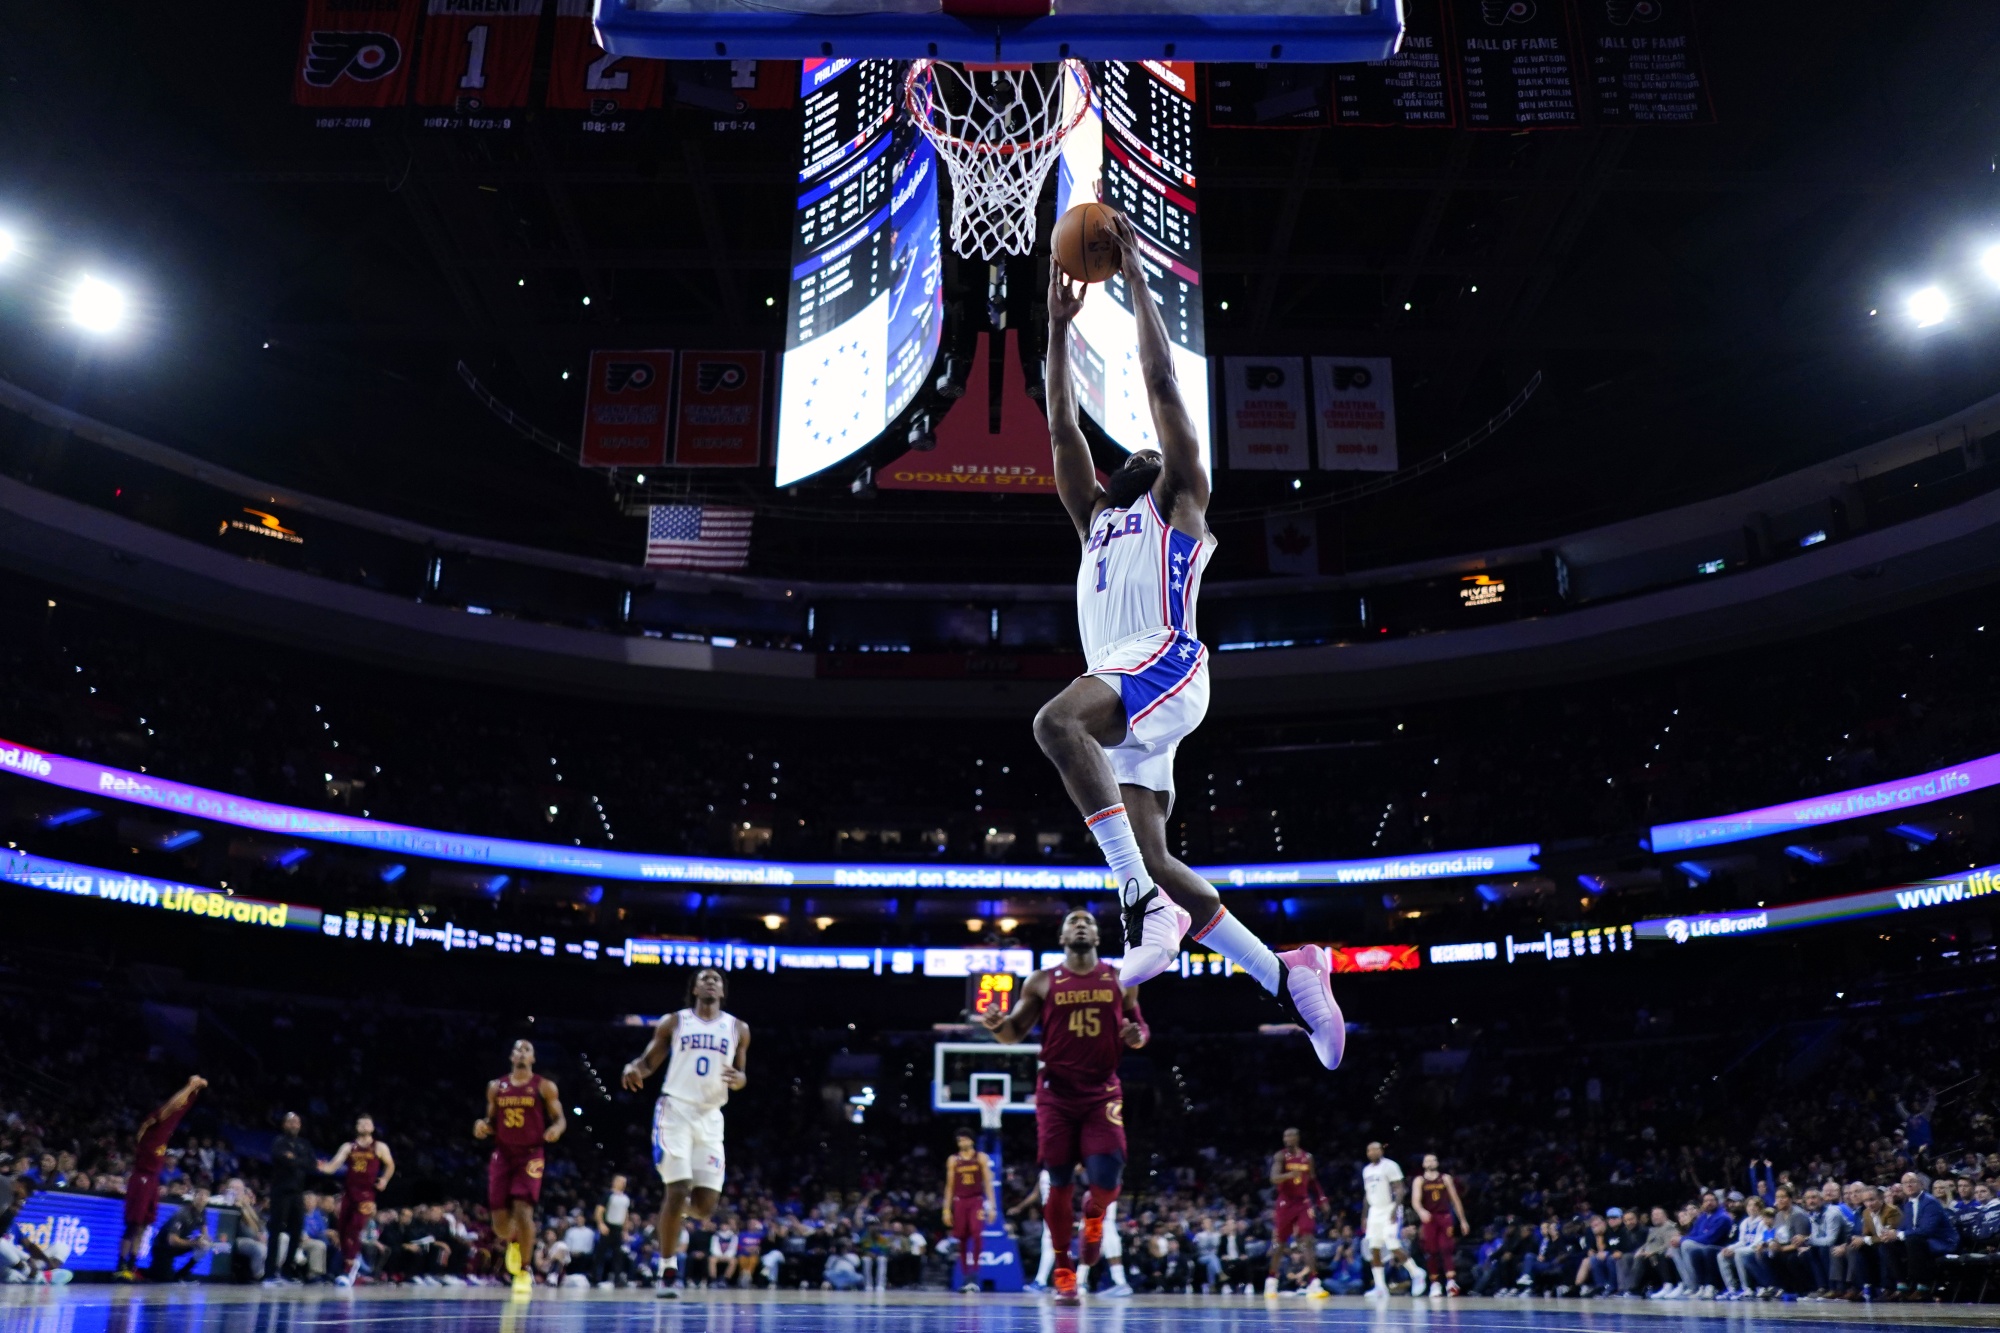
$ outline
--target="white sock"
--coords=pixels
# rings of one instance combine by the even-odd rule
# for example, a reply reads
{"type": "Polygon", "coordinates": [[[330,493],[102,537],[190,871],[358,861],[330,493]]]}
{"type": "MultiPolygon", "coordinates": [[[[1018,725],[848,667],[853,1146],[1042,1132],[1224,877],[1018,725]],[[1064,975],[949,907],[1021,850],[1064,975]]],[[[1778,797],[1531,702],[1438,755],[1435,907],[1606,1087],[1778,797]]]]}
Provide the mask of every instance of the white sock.
{"type": "Polygon", "coordinates": [[[1114,1285],[1127,1285],[1127,1278],[1124,1266],[1121,1261],[1113,1260],[1109,1266],[1110,1275],[1114,1285]]]}
{"type": "Polygon", "coordinates": [[[1045,1229],[1040,1252],[1036,1281],[1039,1286],[1046,1287],[1050,1285],[1055,1258],[1055,1248],[1049,1241],[1045,1229]]]}
{"type": "Polygon", "coordinates": [[[1145,867],[1125,806],[1121,803],[1088,816],[1086,823],[1100,847],[1114,876],[1120,881],[1120,903],[1128,907],[1153,889],[1153,882],[1145,867]]]}
{"type": "Polygon", "coordinates": [[[1189,937],[1195,942],[1205,945],[1245,970],[1268,992],[1276,995],[1284,971],[1275,953],[1225,908],[1219,907],[1213,920],[1189,937]]]}
{"type": "Polygon", "coordinates": [[[1387,1285],[1384,1265],[1371,1265],[1371,1271],[1376,1287],[1385,1290],[1387,1285]]]}

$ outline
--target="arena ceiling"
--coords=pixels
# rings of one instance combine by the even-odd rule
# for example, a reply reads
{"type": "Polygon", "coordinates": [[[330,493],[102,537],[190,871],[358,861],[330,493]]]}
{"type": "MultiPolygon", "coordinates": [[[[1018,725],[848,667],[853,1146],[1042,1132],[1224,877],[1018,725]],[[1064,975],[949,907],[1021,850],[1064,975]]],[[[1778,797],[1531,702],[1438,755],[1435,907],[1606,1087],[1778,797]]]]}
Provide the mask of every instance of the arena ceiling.
{"type": "MultiPolygon", "coordinates": [[[[1925,338],[1899,317],[1906,291],[2000,236],[2000,9],[1979,0],[1770,6],[1703,0],[1695,9],[1717,120],[1707,127],[1494,133],[1448,130],[1210,131],[1204,147],[1203,220],[1210,353],[1341,352],[1395,357],[1406,460],[1437,453],[1480,424],[1538,371],[1544,381],[1526,411],[1489,444],[1423,480],[1330,512],[1331,564],[1350,568],[1538,538],[1731,489],[1918,423],[1993,391],[2000,298],[1925,338]]],[[[583,363],[592,347],[780,347],[797,120],[774,114],[756,131],[717,131],[713,114],[679,107],[628,137],[584,135],[531,112],[509,133],[314,131],[288,98],[302,6],[230,0],[193,10],[123,1],[99,6],[30,6],[10,15],[0,57],[0,209],[47,243],[18,257],[89,254],[133,281],[147,325],[126,347],[85,353],[37,312],[32,271],[0,295],[0,374],[119,424],[285,483],[462,530],[636,560],[641,532],[601,483],[501,425],[465,391],[459,361],[544,430],[574,436],[583,363]]],[[[756,569],[877,578],[1065,579],[1074,556],[1047,501],[771,493],[767,473],[705,484],[794,514],[758,524],[756,569]]],[[[1224,474],[1217,499],[1239,515],[1290,494],[1286,477],[1224,474]]],[[[1259,573],[1261,540],[1240,516],[1241,542],[1226,525],[1221,578],[1259,573]]],[[[961,299],[982,302],[984,270],[963,265],[961,299]]]]}

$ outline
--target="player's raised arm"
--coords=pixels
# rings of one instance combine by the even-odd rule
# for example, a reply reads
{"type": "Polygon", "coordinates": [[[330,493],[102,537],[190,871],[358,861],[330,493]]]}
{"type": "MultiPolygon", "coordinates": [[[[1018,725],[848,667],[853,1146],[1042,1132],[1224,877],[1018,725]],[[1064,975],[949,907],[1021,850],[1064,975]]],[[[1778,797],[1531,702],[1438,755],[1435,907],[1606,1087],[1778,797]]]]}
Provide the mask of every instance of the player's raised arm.
{"type": "Polygon", "coordinates": [[[1081,537],[1085,534],[1105,498],[1079,420],[1069,360],[1069,331],[1071,322],[1083,304],[1085,287],[1071,284],[1058,265],[1050,263],[1049,322],[1045,387],[1058,495],[1081,537]]]}
{"type": "Polygon", "coordinates": [[[396,1170],[396,1163],[392,1153],[387,1144],[378,1140],[374,1146],[382,1161],[383,1165],[381,1173],[377,1179],[375,1186],[378,1193],[385,1191],[396,1170]]]}
{"type": "Polygon", "coordinates": [[[1030,976],[1022,988],[1021,995],[1009,1013],[1003,1016],[997,1009],[989,1010],[982,1018],[982,1023],[1001,1044],[1018,1044],[1035,1028],[1050,988],[1049,972],[1037,971],[1030,976]]]}
{"type": "Polygon", "coordinates": [[[640,1091],[649,1077],[666,1060],[677,1026],[678,1012],[664,1015],[656,1024],[648,1044],[639,1056],[625,1066],[621,1078],[622,1086],[631,1091],[640,1091]]]}
{"type": "Polygon", "coordinates": [[[337,1173],[347,1161],[354,1145],[349,1141],[342,1144],[331,1159],[316,1164],[320,1173],[329,1175],[337,1173]]]}
{"type": "Polygon", "coordinates": [[[751,1037],[749,1025],[739,1018],[737,1024],[737,1038],[732,1060],[720,1073],[725,1086],[732,1090],[740,1090],[747,1082],[747,1050],[751,1037]]]}
{"type": "MultiPolygon", "coordinates": [[[[1119,213],[1113,223],[1113,236],[1121,252],[1122,271],[1134,307],[1139,358],[1163,460],[1160,492],[1176,506],[1183,497],[1199,511],[1205,512],[1209,499],[1209,484],[1201,453],[1199,436],[1183,400],[1173,366],[1167,329],[1146,279],[1138,236],[1127,216],[1119,213]]],[[[1174,516],[1170,507],[1167,517],[1171,523],[1174,516]]]]}
{"type": "Polygon", "coordinates": [[[560,1139],[568,1126],[557,1088],[553,1081],[543,1077],[540,1081],[541,1097],[544,1109],[546,1123],[543,1136],[544,1142],[553,1143],[560,1139]]]}

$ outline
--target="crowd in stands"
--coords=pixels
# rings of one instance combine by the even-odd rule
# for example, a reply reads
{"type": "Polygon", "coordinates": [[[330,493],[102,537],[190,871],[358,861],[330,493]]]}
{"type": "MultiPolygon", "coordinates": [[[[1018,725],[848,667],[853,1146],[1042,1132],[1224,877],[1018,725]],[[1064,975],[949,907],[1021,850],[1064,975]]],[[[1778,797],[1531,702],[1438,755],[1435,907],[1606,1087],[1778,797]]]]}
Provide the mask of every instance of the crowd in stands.
{"type": "MultiPolygon", "coordinates": [[[[1918,1299],[1976,1296],[1961,1256],[1988,1252],[2000,1231],[2000,1127],[1995,1120],[2000,994],[1986,962],[1946,999],[1925,979],[1857,988],[1840,1008],[1778,989],[1760,996],[1769,1024],[1747,1033],[1736,1005],[1692,987],[1671,1005],[1588,992],[1509,1007],[1471,1023],[1357,1033],[1334,1089],[1285,1036],[1164,1029],[1124,1066],[1130,1151],[1119,1220],[1126,1280],[1138,1291],[1259,1291],[1270,1263],[1269,1158],[1277,1124],[1300,1123],[1331,1201],[1314,1256],[1280,1255],[1284,1286],[1361,1293],[1377,1283],[1358,1242],[1360,1146],[1379,1137],[1412,1177],[1424,1152],[1439,1154],[1473,1222],[1452,1260],[1459,1289],[1480,1296],[1918,1299]]],[[[315,1176],[300,1246],[272,1236],[270,1146],[285,1111],[300,1113],[315,1159],[327,1158],[365,1111],[397,1154],[398,1178],[358,1237],[365,1280],[420,1285],[493,1282],[499,1268],[481,1190],[485,1148],[468,1133],[486,1080],[502,1069],[511,1034],[477,1013],[402,1008],[390,995],[340,1002],[187,982],[164,970],[121,979],[86,960],[0,951],[0,1029],[10,1033],[0,1105],[0,1170],[23,1198],[44,1190],[118,1193],[130,1168],[134,1126],[197,1064],[211,1081],[174,1140],[163,1182],[180,1209],[153,1237],[153,1274],[172,1279],[200,1258],[240,1281],[329,1280],[341,1272],[337,1181],[315,1176]],[[221,1232],[202,1225],[210,1201],[231,1218],[221,1232]]],[[[943,1285],[954,1250],[937,1214],[949,1126],[928,1110],[929,1031],[864,1033],[763,1023],[747,1086],[728,1106],[731,1174],[715,1218],[690,1228],[683,1282],[844,1290],[943,1285]],[[843,1073],[857,1052],[873,1052],[874,1108],[857,1119],[843,1073]]],[[[648,1163],[649,1100],[597,1079],[637,1051],[637,1029],[545,1016],[534,1028],[540,1063],[575,1112],[570,1134],[551,1150],[532,1268],[544,1284],[647,1284],[659,1275],[658,1186],[648,1163]]],[[[1031,1272],[1042,1241],[1027,1125],[1008,1125],[1001,1203],[1031,1272]]],[[[0,1253],[15,1280],[34,1278],[39,1260],[16,1247],[0,1253]]],[[[1382,1281],[1391,1293],[1419,1285],[1411,1268],[1390,1265],[1382,1281]]],[[[753,1023],[781,983],[742,1002],[753,1023]]],[[[1409,1216],[1405,1249],[1422,1257],[1409,1216]]]]}
{"type": "MultiPolygon", "coordinates": [[[[0,641],[0,737],[246,796],[444,830],[627,850],[824,860],[1095,863],[1097,856],[1025,724],[961,720],[948,727],[711,716],[442,683],[196,633],[125,611],[15,588],[5,608],[17,630],[0,641]]],[[[1930,769],[2000,749],[2000,692],[1986,643],[1990,593],[1978,592],[1846,630],[1666,670],[1503,696],[1272,722],[1215,718],[1183,747],[1175,849],[1192,862],[1410,854],[1500,844],[1599,840],[1629,850],[1651,822],[1716,814],[1930,769]]],[[[1749,896],[1814,896],[1941,872],[1895,839],[1878,839],[1848,871],[1788,869],[1813,881],[1749,896]]],[[[362,885],[314,884],[322,903],[451,892],[434,884],[383,885],[366,876],[362,885]]],[[[230,867],[252,894],[299,900],[292,872],[256,864],[230,867]]],[[[2000,846],[1975,823],[1950,832],[1952,867],[2000,856],[2000,846]]],[[[566,909],[660,911],[648,892],[612,885],[566,909]]],[[[516,886],[506,901],[528,930],[548,905],[516,886]]],[[[184,854],[192,876],[216,854],[213,841],[184,854]]],[[[306,877],[341,873],[318,857],[306,877]]]]}

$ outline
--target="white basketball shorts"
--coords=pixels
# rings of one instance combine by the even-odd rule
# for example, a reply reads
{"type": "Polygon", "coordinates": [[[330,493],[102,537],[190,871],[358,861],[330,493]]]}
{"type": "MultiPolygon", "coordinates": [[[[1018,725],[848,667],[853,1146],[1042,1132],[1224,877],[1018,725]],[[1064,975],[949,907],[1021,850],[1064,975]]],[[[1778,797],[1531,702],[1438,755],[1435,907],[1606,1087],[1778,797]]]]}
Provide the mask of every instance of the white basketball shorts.
{"type": "Polygon", "coordinates": [[[1168,794],[1170,809],[1174,792],[1173,759],[1178,743],[1197,728],[1205,716],[1209,701],[1208,653],[1203,643],[1183,633],[1165,627],[1135,635],[1110,646],[1099,663],[1087,672],[1119,690],[1129,724],[1124,740],[1105,749],[1118,782],[1168,794]]]}
{"type": "Polygon", "coordinates": [[[1369,1208],[1366,1214],[1362,1249],[1364,1253],[1392,1253],[1403,1248],[1399,1217],[1396,1208],[1369,1208]]]}
{"type": "Polygon", "coordinates": [[[663,1183],[690,1181],[694,1187],[720,1191],[725,1175],[724,1119],[721,1107],[704,1109],[668,1096],[662,1096],[657,1101],[653,1129],[653,1157],[663,1183]]]}

